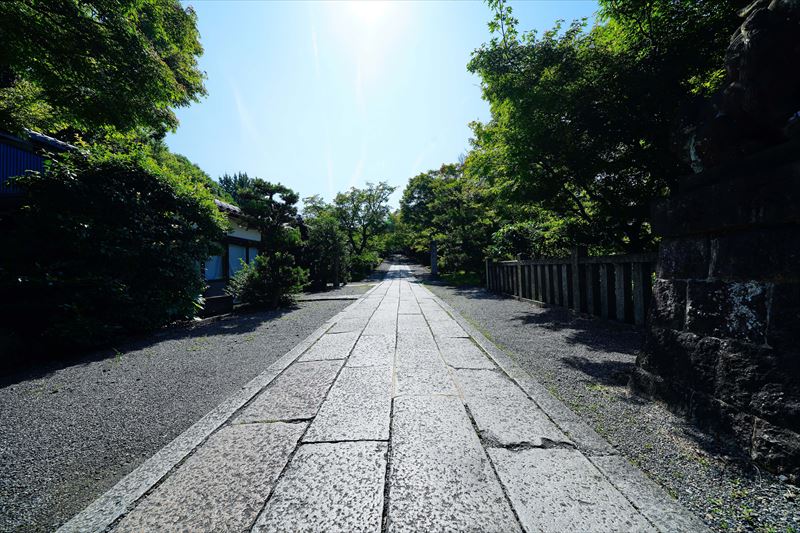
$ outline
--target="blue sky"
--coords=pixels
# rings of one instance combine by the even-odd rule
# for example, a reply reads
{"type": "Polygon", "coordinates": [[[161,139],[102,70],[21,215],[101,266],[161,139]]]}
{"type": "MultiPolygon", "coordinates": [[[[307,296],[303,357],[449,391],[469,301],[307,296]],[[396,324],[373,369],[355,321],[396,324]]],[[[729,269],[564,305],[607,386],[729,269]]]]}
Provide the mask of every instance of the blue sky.
{"type": "MultiPolygon", "coordinates": [[[[330,201],[337,192],[372,181],[386,181],[399,187],[391,202],[397,206],[400,192],[411,176],[456,160],[469,149],[469,121],[489,119],[488,104],[481,99],[479,80],[465,69],[472,51],[490,38],[487,23],[492,14],[483,2],[279,2],[194,0],[183,3],[195,9],[204,50],[199,66],[207,73],[207,98],[179,111],[180,127],[166,138],[171,149],[190,158],[215,179],[225,172],[240,171],[289,186],[305,197],[317,193],[330,201]]],[[[556,20],[591,17],[597,8],[595,0],[511,2],[521,30],[551,28],[556,20]]]]}

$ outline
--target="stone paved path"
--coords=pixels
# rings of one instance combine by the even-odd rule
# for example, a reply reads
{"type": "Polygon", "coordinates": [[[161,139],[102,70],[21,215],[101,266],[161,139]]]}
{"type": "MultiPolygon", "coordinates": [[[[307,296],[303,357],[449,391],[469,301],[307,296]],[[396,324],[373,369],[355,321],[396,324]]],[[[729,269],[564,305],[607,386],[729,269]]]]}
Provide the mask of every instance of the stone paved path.
{"type": "Polygon", "coordinates": [[[701,531],[705,527],[647,479],[565,407],[424,287],[414,282],[404,266],[393,266],[386,280],[349,307],[289,355],[283,363],[208,416],[63,527],[63,531],[394,531],[701,531]]]}

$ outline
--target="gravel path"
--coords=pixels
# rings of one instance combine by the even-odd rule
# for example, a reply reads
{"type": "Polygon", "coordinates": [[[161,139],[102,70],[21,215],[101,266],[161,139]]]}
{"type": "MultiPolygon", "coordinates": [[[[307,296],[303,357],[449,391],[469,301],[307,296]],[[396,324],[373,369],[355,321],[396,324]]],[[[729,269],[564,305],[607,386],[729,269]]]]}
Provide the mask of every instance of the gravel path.
{"type": "Polygon", "coordinates": [[[0,380],[0,531],[50,531],[59,526],[231,394],[269,366],[328,319],[352,302],[344,301],[321,301],[298,304],[294,309],[233,316],[188,327],[174,329],[100,353],[65,366],[54,366],[0,380]]]}
{"type": "MultiPolygon", "coordinates": [[[[716,531],[800,532],[800,490],[753,466],[716,440],[670,412],[661,404],[645,400],[630,393],[627,384],[642,338],[641,334],[628,327],[598,320],[580,319],[561,309],[540,307],[472,288],[458,288],[429,284],[429,288],[452,306],[586,421],[629,459],[716,531]]],[[[424,277],[424,271],[417,267],[414,274],[424,277]]]]}

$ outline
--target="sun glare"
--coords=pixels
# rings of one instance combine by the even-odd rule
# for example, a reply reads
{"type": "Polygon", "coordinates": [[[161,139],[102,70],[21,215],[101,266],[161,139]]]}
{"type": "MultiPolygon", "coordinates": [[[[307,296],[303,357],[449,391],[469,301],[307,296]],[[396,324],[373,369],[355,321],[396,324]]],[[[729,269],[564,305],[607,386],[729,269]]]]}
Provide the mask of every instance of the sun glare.
{"type": "Polygon", "coordinates": [[[348,7],[351,13],[362,23],[366,25],[372,25],[378,22],[385,15],[390,4],[388,2],[380,0],[355,0],[348,3],[348,7]]]}

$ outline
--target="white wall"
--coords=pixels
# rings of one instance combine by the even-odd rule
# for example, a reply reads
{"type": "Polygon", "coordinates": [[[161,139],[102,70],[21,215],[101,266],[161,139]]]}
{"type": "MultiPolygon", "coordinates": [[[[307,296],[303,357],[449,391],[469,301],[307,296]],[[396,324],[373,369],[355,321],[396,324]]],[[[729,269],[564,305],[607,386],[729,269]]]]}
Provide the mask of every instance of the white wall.
{"type": "Polygon", "coordinates": [[[228,218],[231,228],[228,234],[231,236],[254,241],[260,242],[261,238],[260,232],[257,230],[249,228],[240,224],[238,220],[232,217],[228,218]]]}

